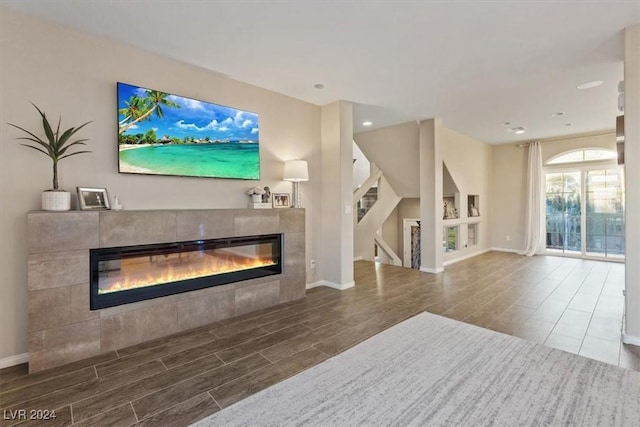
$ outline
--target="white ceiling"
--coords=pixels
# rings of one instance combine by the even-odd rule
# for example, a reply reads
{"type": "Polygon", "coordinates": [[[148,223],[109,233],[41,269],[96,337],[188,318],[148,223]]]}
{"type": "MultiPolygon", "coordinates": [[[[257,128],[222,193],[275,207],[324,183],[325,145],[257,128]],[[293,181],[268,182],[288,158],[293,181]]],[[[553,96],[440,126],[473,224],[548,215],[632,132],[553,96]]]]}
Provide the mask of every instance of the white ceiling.
{"type": "Polygon", "coordinates": [[[92,0],[0,0],[3,6],[196,65],[245,82],[322,106],[339,99],[354,102],[355,132],[414,120],[438,117],[450,128],[492,144],[613,129],[617,112],[617,82],[623,79],[623,28],[640,23],[640,0],[634,1],[300,1],[92,0]],[[574,86],[590,80],[604,80],[603,86],[579,92],[574,86]],[[528,130],[523,136],[505,132],[507,127],[523,126],[528,130]],[[551,112],[565,111],[565,117],[551,117],[551,112]],[[368,129],[360,124],[366,119],[375,123],[368,129]],[[326,85],[321,91],[313,87],[317,82],[326,85]]]}

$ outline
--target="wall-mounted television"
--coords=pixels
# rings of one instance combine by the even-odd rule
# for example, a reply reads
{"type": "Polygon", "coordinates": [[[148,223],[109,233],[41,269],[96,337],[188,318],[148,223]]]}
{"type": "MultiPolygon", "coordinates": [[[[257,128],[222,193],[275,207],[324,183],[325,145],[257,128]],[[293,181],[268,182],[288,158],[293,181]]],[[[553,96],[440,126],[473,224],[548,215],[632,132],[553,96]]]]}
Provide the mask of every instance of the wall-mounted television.
{"type": "Polygon", "coordinates": [[[256,113],[196,100],[151,89],[117,82],[118,122],[119,172],[123,173],[258,180],[260,176],[259,135],[259,121],[256,113]]]}

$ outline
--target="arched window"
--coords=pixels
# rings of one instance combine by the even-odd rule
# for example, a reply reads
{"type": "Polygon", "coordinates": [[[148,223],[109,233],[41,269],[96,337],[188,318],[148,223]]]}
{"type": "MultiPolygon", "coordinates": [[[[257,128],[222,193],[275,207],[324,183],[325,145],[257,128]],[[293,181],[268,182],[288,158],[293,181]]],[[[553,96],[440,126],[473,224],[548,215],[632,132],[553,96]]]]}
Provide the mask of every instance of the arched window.
{"type": "Polygon", "coordinates": [[[571,163],[590,161],[612,160],[617,158],[617,151],[598,148],[589,148],[587,149],[582,149],[569,151],[556,155],[546,162],[547,165],[551,165],[571,163]]]}

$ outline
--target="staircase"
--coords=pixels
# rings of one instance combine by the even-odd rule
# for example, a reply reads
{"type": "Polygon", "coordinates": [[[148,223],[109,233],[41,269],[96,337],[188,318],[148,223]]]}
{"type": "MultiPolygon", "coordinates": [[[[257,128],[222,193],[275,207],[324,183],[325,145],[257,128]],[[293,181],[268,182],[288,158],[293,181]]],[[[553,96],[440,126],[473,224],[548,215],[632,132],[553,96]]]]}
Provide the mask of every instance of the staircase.
{"type": "Polygon", "coordinates": [[[397,194],[379,169],[372,165],[373,173],[354,193],[353,205],[357,212],[354,221],[354,257],[366,260],[375,261],[375,255],[374,248],[378,247],[378,251],[383,251],[386,256],[395,265],[402,265],[401,259],[397,255],[383,239],[378,232],[386,220],[396,207],[402,198],[397,194]]]}
{"type": "Polygon", "coordinates": [[[378,189],[377,185],[372,187],[359,199],[358,199],[356,207],[357,211],[357,218],[358,224],[365,215],[371,208],[378,199],[378,189]]]}

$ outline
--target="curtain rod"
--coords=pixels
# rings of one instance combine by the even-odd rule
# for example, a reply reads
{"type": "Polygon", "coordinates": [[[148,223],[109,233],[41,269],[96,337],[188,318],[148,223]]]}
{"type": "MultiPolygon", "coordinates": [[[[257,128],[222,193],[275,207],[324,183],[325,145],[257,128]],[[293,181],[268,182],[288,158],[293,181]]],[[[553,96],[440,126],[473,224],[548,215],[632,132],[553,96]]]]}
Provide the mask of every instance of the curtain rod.
{"type": "MultiPolygon", "coordinates": [[[[559,142],[568,140],[581,139],[593,137],[597,137],[611,135],[616,135],[616,132],[605,132],[607,133],[589,135],[575,136],[571,137],[563,138],[543,140],[539,140],[540,143],[559,142]]],[[[531,142],[522,143],[515,145],[520,148],[524,147],[528,147],[532,143],[536,141],[529,141],[531,142]]]]}

